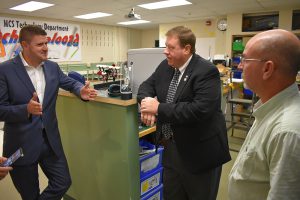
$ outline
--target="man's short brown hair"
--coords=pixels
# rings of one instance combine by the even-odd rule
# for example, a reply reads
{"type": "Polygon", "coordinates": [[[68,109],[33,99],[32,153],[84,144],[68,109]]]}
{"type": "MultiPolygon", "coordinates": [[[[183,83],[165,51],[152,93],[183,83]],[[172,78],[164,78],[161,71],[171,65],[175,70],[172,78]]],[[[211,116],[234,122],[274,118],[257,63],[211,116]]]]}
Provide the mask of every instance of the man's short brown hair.
{"type": "Polygon", "coordinates": [[[46,31],[39,26],[35,25],[28,25],[24,26],[20,31],[19,36],[19,42],[21,43],[23,41],[30,42],[32,37],[36,35],[41,35],[45,36],[47,35],[46,31]]]}
{"type": "Polygon", "coordinates": [[[182,26],[178,26],[169,30],[166,34],[167,38],[169,36],[177,36],[179,40],[180,45],[183,49],[186,45],[190,45],[191,47],[191,52],[192,54],[195,53],[195,48],[196,38],[193,32],[189,28],[182,26]]]}

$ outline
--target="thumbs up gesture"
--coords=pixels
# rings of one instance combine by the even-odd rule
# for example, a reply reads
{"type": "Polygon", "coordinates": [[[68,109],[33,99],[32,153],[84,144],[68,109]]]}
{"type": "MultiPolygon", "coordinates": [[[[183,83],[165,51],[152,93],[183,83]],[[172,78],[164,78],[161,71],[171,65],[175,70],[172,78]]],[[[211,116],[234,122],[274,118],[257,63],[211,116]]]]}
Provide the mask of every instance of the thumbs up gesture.
{"type": "Polygon", "coordinates": [[[27,110],[29,114],[36,115],[42,115],[42,106],[38,101],[38,97],[35,91],[33,94],[33,96],[30,100],[27,105],[27,110]]]}

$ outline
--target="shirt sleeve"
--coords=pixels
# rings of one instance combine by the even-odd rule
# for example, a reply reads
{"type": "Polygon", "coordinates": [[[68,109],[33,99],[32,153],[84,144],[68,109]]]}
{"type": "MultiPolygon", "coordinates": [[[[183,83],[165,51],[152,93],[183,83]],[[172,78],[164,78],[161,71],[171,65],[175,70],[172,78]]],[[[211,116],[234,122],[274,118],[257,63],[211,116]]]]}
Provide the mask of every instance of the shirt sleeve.
{"type": "Polygon", "coordinates": [[[59,66],[57,65],[59,81],[59,87],[63,88],[63,89],[71,92],[76,95],[76,96],[80,98],[80,91],[83,86],[84,88],[84,85],[78,81],[71,78],[63,73],[59,66]]]}
{"type": "Polygon", "coordinates": [[[300,143],[300,132],[285,132],[277,134],[272,138],[270,138],[270,142],[267,150],[267,154],[269,162],[270,174],[270,189],[267,200],[283,199],[288,200],[300,199],[300,143]]]}

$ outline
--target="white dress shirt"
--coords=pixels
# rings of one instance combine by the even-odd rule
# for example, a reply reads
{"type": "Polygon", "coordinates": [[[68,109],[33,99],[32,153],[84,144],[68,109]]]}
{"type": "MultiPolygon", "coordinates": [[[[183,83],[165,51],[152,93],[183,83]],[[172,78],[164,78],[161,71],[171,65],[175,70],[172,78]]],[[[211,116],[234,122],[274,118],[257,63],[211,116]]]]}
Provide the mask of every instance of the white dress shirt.
{"type": "Polygon", "coordinates": [[[255,106],[253,114],[256,119],[247,136],[229,175],[229,198],[232,200],[299,200],[300,198],[300,107],[300,94],[296,84],[293,84],[279,93],[263,104],[260,100],[255,106]]]}
{"type": "Polygon", "coordinates": [[[184,73],[186,68],[190,62],[193,55],[189,56],[191,57],[185,62],[187,63],[184,63],[184,65],[178,68],[180,72],[180,74],[178,80],[178,84],[179,84],[182,77],[184,73]]]}
{"type": "Polygon", "coordinates": [[[40,103],[43,104],[44,95],[46,82],[45,79],[43,68],[43,62],[39,65],[36,67],[30,66],[25,60],[21,52],[20,55],[22,62],[25,67],[28,74],[31,80],[36,92],[40,103]]]}

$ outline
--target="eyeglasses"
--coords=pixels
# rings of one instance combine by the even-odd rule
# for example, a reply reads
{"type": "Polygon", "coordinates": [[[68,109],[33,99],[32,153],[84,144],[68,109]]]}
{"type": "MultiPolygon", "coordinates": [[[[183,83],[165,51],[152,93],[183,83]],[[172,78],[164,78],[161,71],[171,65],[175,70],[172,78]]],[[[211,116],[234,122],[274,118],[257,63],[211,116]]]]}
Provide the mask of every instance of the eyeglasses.
{"type": "Polygon", "coordinates": [[[240,65],[241,64],[242,64],[246,61],[252,61],[261,62],[265,62],[268,60],[262,59],[248,58],[241,57],[240,65]]]}

